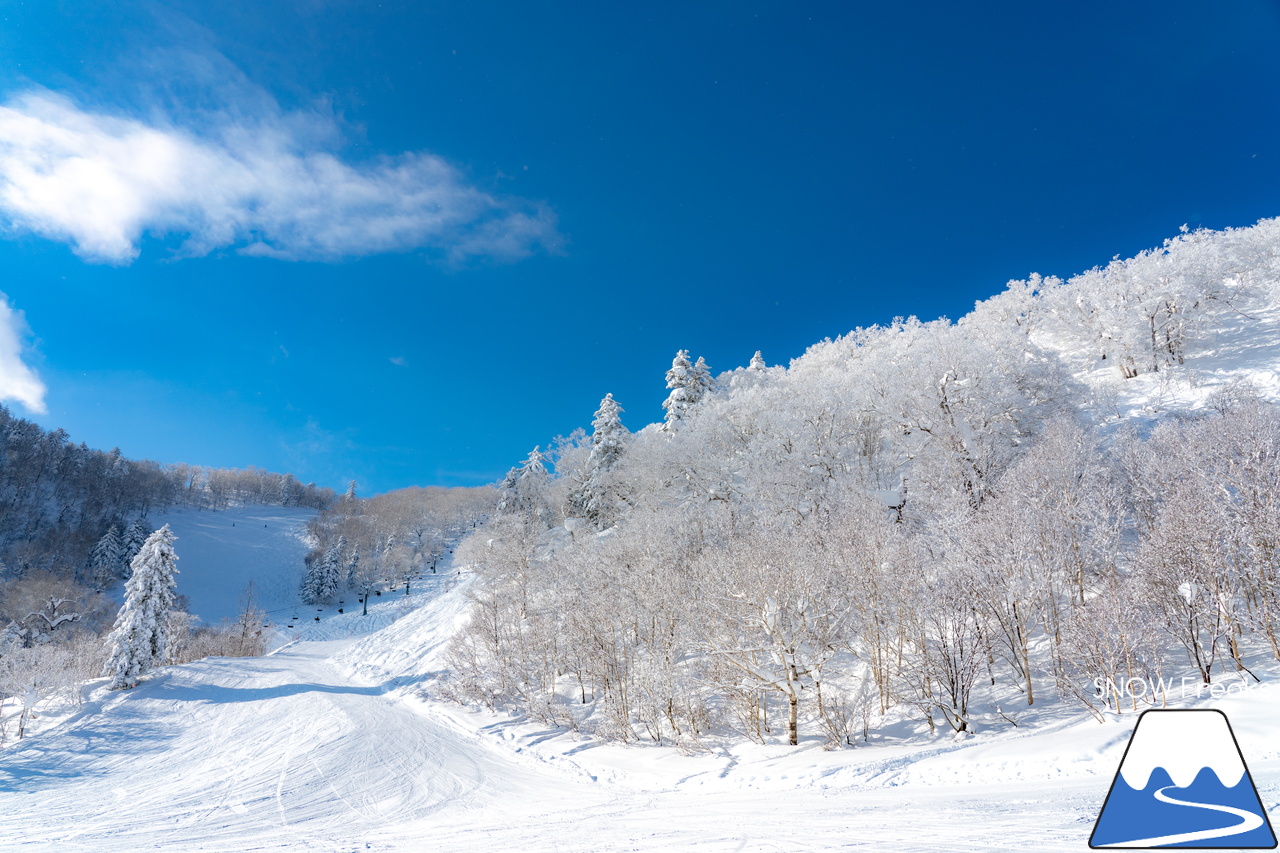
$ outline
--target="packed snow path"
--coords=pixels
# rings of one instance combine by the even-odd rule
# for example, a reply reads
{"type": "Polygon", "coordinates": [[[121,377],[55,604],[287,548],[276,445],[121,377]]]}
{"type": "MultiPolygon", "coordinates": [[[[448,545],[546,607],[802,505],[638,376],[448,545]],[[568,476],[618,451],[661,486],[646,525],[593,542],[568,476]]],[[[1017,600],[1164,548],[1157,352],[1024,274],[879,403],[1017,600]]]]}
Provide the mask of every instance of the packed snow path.
{"type": "Polygon", "coordinates": [[[299,643],[267,658],[215,659],[162,670],[132,691],[96,694],[81,714],[58,729],[0,756],[0,849],[119,850],[591,850],[972,850],[1081,849],[1097,806],[1097,784],[914,789],[856,790],[848,788],[722,792],[629,790],[494,747],[388,694],[391,685],[353,684],[328,658],[353,640],[299,643]]]}
{"type": "Polygon", "coordinates": [[[401,823],[422,821],[445,807],[457,812],[498,809],[505,800],[537,797],[546,788],[546,780],[421,718],[377,687],[350,684],[326,658],[334,643],[304,643],[267,658],[209,660],[163,670],[131,691],[108,694],[64,727],[0,758],[0,848],[13,844],[86,851],[161,849],[365,849],[365,840],[401,823]]]}

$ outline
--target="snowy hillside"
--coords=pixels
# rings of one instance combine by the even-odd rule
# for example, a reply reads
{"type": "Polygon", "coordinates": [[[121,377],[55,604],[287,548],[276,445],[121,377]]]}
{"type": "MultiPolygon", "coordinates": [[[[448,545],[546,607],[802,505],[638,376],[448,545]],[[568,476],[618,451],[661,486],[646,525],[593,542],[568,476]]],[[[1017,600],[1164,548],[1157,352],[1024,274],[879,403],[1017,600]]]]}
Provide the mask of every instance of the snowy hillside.
{"type": "Polygon", "coordinates": [[[235,617],[243,608],[242,596],[252,581],[257,605],[277,621],[298,606],[298,588],[305,556],[309,547],[304,537],[306,523],[317,515],[314,509],[291,507],[245,506],[216,511],[177,509],[151,517],[155,528],[167,523],[179,539],[175,546],[179,559],[178,592],[188,599],[190,612],[208,624],[235,617]]]}

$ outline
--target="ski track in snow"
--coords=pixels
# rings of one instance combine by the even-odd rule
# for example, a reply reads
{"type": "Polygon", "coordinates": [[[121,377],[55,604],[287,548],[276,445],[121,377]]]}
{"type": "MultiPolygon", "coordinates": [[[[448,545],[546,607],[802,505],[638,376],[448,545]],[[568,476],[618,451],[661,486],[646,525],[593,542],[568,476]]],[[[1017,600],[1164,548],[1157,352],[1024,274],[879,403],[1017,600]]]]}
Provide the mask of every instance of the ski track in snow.
{"type": "Polygon", "coordinates": [[[397,823],[422,821],[445,807],[460,814],[493,807],[505,799],[534,798],[544,783],[540,778],[420,718],[377,686],[353,685],[327,659],[333,643],[309,643],[266,658],[214,659],[165,670],[130,692],[105,695],[60,730],[8,752],[0,763],[0,847],[31,845],[67,850],[198,849],[344,849],[335,839],[364,838],[397,823]]]}
{"type": "Polygon", "coordinates": [[[1022,785],[876,789],[840,787],[769,791],[644,791],[595,781],[581,772],[498,747],[396,697],[396,684],[367,683],[348,675],[331,659],[364,638],[300,643],[263,658],[208,660],[160,671],[130,692],[97,691],[77,718],[0,756],[0,849],[54,849],[70,851],[179,850],[598,850],[797,851],[839,849],[898,851],[1080,849],[1105,790],[1092,779],[1029,790],[1022,785]]]}

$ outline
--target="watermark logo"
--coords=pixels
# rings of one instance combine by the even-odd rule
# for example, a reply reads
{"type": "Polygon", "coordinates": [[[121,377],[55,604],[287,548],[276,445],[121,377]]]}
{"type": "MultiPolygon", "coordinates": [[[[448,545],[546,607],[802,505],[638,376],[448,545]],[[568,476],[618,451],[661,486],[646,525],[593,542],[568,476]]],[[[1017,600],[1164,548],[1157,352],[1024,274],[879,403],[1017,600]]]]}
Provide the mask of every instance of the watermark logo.
{"type": "Polygon", "coordinates": [[[1252,688],[1254,683],[1244,680],[1207,684],[1197,677],[1184,676],[1179,679],[1169,678],[1136,677],[1120,680],[1095,678],[1093,682],[1096,693],[1100,696],[1110,696],[1122,700],[1157,702],[1191,698],[1212,698],[1217,699],[1242,695],[1252,688]]]}
{"type": "Polygon", "coordinates": [[[1140,715],[1088,844],[1093,849],[1182,847],[1248,849],[1274,849],[1278,844],[1226,715],[1216,710],[1149,710],[1140,715]]]}

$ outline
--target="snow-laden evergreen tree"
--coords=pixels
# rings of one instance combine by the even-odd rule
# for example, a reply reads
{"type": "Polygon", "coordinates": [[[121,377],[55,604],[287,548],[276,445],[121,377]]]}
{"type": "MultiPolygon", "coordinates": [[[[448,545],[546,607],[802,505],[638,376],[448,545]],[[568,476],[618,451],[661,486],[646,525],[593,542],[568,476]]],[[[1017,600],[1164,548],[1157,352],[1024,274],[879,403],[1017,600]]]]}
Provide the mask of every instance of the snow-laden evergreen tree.
{"type": "Polygon", "coordinates": [[[132,574],[126,584],[126,598],[107,641],[108,658],[103,674],[111,678],[110,689],[117,690],[135,686],[140,676],[154,666],[165,662],[167,650],[167,621],[175,600],[177,558],[172,545],[177,538],[166,524],[149,536],[131,563],[132,574]]]}
{"type": "Polygon", "coordinates": [[[666,412],[662,429],[669,432],[674,430],[689,408],[700,399],[700,383],[689,360],[688,350],[680,350],[673,359],[672,366],[666,373],[666,386],[671,392],[662,405],[666,412]]]}
{"type": "Polygon", "coordinates": [[[760,350],[757,350],[751,359],[748,368],[750,370],[757,371],[761,371],[765,370],[767,366],[760,350]]]}
{"type": "Polygon", "coordinates": [[[602,401],[592,423],[593,430],[590,463],[596,468],[610,468],[622,455],[629,432],[621,422],[620,415],[624,411],[609,393],[602,401]]]}
{"type": "Polygon", "coordinates": [[[336,585],[339,587],[350,585],[346,583],[348,565],[346,561],[346,557],[349,549],[349,544],[344,534],[339,536],[334,548],[335,552],[335,573],[336,585]]]}
{"type": "Polygon", "coordinates": [[[603,399],[592,423],[593,429],[591,450],[583,472],[581,485],[571,493],[569,500],[570,511],[580,517],[588,519],[599,528],[607,527],[614,515],[614,503],[611,499],[608,473],[621,457],[630,434],[619,418],[623,410],[609,394],[603,399]]]}
{"type": "Polygon", "coordinates": [[[700,355],[692,369],[692,375],[694,383],[694,402],[700,401],[715,389],[715,383],[709,366],[700,355]]]}
{"type": "Polygon", "coordinates": [[[357,491],[357,482],[354,480],[349,481],[347,490],[343,497],[343,501],[348,503],[355,502],[357,499],[356,489],[357,491]]]}
{"type": "Polygon", "coordinates": [[[122,537],[121,562],[128,566],[136,555],[140,552],[144,544],[151,535],[153,531],[145,517],[138,517],[130,526],[122,537]]]}
{"type": "Polygon", "coordinates": [[[341,570],[338,546],[336,542],[329,545],[318,560],[314,560],[305,573],[300,592],[302,600],[309,604],[323,604],[332,602],[338,590],[341,570]]]}
{"type": "Polygon", "coordinates": [[[519,468],[509,472],[501,487],[498,508],[499,512],[521,515],[549,525],[549,517],[544,492],[550,480],[550,475],[546,467],[545,457],[540,450],[540,446],[536,446],[519,468]]]}
{"type": "Polygon", "coordinates": [[[518,488],[520,470],[518,466],[509,470],[498,487],[498,496],[497,511],[506,512],[509,506],[514,499],[518,488]]]}
{"type": "Polygon", "coordinates": [[[357,545],[352,548],[351,553],[346,566],[346,584],[348,588],[354,589],[358,586],[360,575],[360,561],[359,546],[357,545]]]}
{"type": "Polygon", "coordinates": [[[109,589],[120,579],[126,564],[124,558],[124,546],[118,526],[112,525],[93,548],[90,557],[90,580],[95,589],[102,591],[109,589]]]}

